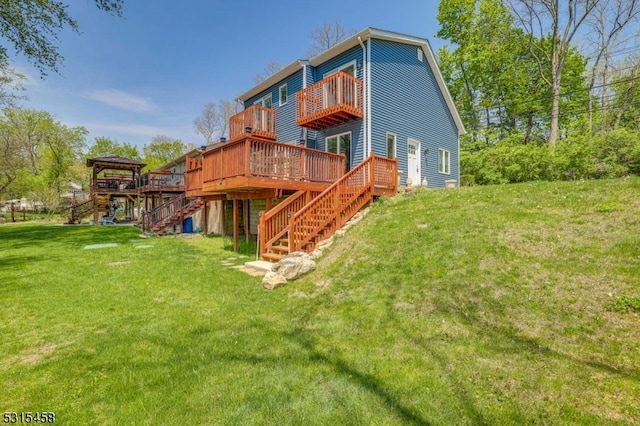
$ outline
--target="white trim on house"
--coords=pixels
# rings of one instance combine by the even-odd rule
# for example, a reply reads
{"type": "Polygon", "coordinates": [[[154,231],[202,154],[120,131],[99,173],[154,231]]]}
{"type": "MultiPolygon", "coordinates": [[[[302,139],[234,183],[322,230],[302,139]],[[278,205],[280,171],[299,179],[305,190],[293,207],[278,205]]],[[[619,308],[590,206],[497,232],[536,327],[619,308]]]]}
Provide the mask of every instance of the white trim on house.
{"type": "Polygon", "coordinates": [[[440,148],[438,150],[438,172],[442,174],[451,175],[450,168],[450,151],[440,148]]]}
{"type": "Polygon", "coordinates": [[[421,178],[422,174],[421,165],[421,143],[419,140],[412,138],[407,138],[407,179],[411,178],[412,182],[412,186],[420,185],[421,178]],[[415,172],[411,169],[409,169],[411,165],[409,161],[409,157],[412,150],[408,147],[415,146],[416,168],[415,172]],[[412,181],[415,176],[416,180],[412,181]]]}
{"type": "Polygon", "coordinates": [[[386,132],[386,152],[387,158],[393,159],[397,157],[397,135],[394,133],[390,132],[386,132]],[[389,137],[392,136],[393,138],[393,152],[391,158],[389,155],[389,137]]]}
{"type": "Polygon", "coordinates": [[[273,104],[272,99],[272,95],[273,94],[269,93],[264,96],[258,99],[252,104],[257,105],[264,107],[271,108],[273,104]],[[269,106],[267,106],[267,99],[269,99],[269,103],[268,101],[269,106]]]}
{"type": "Polygon", "coordinates": [[[369,138],[368,133],[368,128],[367,124],[369,117],[368,101],[367,90],[368,79],[367,70],[367,49],[359,36],[358,41],[362,49],[362,75],[364,88],[363,89],[363,131],[362,156],[363,160],[368,157],[368,152],[367,147],[369,138]]]}
{"type": "Polygon", "coordinates": [[[367,43],[367,62],[366,66],[367,72],[367,83],[366,87],[367,95],[366,94],[367,102],[367,113],[368,111],[366,126],[367,124],[367,135],[368,155],[370,155],[372,151],[372,135],[371,104],[371,39],[369,39],[367,43]]]}
{"type": "Polygon", "coordinates": [[[348,151],[349,155],[345,157],[345,166],[346,170],[351,170],[351,162],[353,154],[351,150],[353,141],[352,138],[352,132],[350,131],[338,133],[325,137],[325,152],[333,152],[328,150],[329,146],[328,140],[336,137],[336,150],[337,150],[336,154],[340,154],[340,137],[342,136],[349,135],[349,147],[348,151]]]}
{"type": "Polygon", "coordinates": [[[287,104],[288,100],[288,93],[287,82],[279,87],[279,106],[283,106],[287,104]],[[283,99],[283,95],[282,97],[283,91],[283,87],[284,89],[284,102],[283,99]]]}
{"type": "Polygon", "coordinates": [[[356,66],[357,62],[356,60],[352,60],[327,72],[323,74],[323,79],[324,79],[332,75],[351,67],[353,68],[353,72],[352,76],[356,76],[356,66]]]}

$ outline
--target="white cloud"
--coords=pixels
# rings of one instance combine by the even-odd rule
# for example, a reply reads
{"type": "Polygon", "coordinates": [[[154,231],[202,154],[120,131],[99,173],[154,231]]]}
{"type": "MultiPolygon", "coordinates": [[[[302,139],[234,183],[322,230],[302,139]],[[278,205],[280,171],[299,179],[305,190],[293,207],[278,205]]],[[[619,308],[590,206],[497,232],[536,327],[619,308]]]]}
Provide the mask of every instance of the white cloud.
{"type": "Polygon", "coordinates": [[[85,92],[81,95],[85,98],[97,101],[121,109],[134,112],[150,113],[151,114],[159,113],[160,108],[156,105],[144,98],[134,95],[115,89],[107,89],[103,90],[85,92]]]}
{"type": "Polygon", "coordinates": [[[150,136],[152,137],[161,134],[167,134],[169,130],[154,126],[139,124],[126,124],[87,124],[86,127],[90,128],[94,131],[105,131],[131,135],[146,136],[150,136]]]}

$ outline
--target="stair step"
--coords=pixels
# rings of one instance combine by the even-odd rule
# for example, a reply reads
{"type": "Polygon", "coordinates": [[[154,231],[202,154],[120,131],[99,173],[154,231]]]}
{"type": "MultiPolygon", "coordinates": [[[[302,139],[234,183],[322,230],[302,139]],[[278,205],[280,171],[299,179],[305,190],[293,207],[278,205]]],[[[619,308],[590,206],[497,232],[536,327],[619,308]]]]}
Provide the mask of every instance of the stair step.
{"type": "Polygon", "coordinates": [[[273,263],[275,263],[284,258],[285,256],[274,253],[264,253],[262,256],[262,258],[273,263]]]}
{"type": "Polygon", "coordinates": [[[287,246],[272,246],[271,249],[274,252],[278,254],[284,253],[289,254],[289,247],[287,246]]]}

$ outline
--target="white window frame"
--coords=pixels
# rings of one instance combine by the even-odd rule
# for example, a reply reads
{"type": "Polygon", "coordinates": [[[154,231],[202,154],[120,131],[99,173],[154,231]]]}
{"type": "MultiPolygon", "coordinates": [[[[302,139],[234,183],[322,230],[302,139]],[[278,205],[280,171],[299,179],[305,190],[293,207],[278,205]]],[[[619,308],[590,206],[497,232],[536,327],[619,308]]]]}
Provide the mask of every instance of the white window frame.
{"type": "Polygon", "coordinates": [[[337,138],[337,150],[339,155],[340,148],[339,143],[340,137],[345,135],[349,135],[349,154],[350,158],[345,158],[345,167],[348,171],[351,169],[350,165],[352,153],[351,150],[351,145],[353,141],[352,138],[352,132],[350,131],[335,134],[325,137],[325,152],[329,152],[328,149],[328,139],[337,138]]]}
{"type": "Polygon", "coordinates": [[[440,148],[438,150],[438,173],[450,175],[450,151],[440,148]]]}
{"type": "Polygon", "coordinates": [[[386,136],[386,150],[387,158],[393,159],[397,158],[397,135],[393,133],[387,131],[386,136]],[[389,137],[392,136],[393,138],[393,157],[389,157],[389,137]]]}
{"type": "Polygon", "coordinates": [[[417,57],[420,62],[423,62],[423,52],[421,47],[417,47],[417,57]]]}
{"type": "Polygon", "coordinates": [[[270,93],[258,99],[254,102],[254,105],[258,105],[264,107],[266,107],[266,100],[269,99],[270,101],[271,106],[267,108],[272,108],[273,104],[272,99],[272,94],[270,93]]]}
{"type": "Polygon", "coordinates": [[[279,89],[279,106],[282,106],[287,104],[288,100],[288,90],[286,82],[285,84],[280,86],[279,89]],[[283,102],[283,95],[282,97],[283,91],[284,88],[284,95],[285,93],[284,100],[283,102]]]}
{"type": "Polygon", "coordinates": [[[357,60],[353,60],[349,62],[331,70],[323,74],[323,79],[324,79],[345,69],[351,67],[349,66],[353,66],[354,72],[354,77],[356,76],[357,66],[357,60]]]}

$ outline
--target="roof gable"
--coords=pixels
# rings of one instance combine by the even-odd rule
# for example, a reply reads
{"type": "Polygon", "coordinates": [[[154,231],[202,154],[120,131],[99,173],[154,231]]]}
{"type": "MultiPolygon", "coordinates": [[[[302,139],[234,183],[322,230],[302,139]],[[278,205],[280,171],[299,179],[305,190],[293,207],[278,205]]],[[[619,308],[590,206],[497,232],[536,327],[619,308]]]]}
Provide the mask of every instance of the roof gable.
{"type": "Polygon", "coordinates": [[[367,28],[327,50],[307,60],[297,60],[288,66],[282,69],[248,91],[239,96],[237,100],[245,101],[272,87],[302,68],[305,63],[315,67],[356,46],[362,41],[373,39],[387,40],[421,47],[436,79],[436,81],[458,130],[459,134],[467,133],[445,82],[430,45],[427,39],[417,37],[374,28],[367,28]]]}

